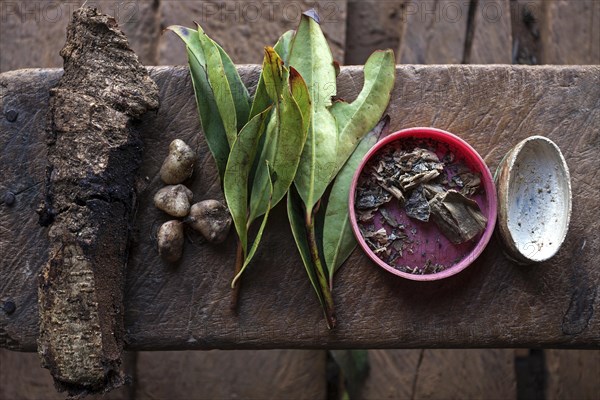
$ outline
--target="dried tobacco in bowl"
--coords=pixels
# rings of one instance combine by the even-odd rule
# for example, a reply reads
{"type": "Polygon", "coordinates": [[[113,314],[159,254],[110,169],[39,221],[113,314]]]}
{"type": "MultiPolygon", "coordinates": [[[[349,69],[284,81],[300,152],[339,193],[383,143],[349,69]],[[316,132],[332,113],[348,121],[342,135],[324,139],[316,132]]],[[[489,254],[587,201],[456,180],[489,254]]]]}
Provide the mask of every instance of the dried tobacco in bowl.
{"type": "Polygon", "coordinates": [[[354,214],[357,230],[372,253],[388,266],[401,273],[413,275],[428,275],[441,273],[455,266],[472,253],[481,240],[488,225],[489,208],[482,179],[492,180],[486,167],[483,171],[464,150],[451,143],[427,137],[409,136],[390,142],[369,155],[357,179],[354,195],[354,214]]]}

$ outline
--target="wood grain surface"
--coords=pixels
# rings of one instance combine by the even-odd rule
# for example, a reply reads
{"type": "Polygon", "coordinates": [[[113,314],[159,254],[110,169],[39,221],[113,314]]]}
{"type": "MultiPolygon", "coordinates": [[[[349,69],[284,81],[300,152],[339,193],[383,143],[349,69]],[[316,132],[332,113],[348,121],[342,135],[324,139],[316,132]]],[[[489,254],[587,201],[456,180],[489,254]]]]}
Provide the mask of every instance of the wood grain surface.
{"type": "Polygon", "coordinates": [[[317,350],[270,350],[266,351],[243,350],[239,351],[177,352],[139,352],[137,358],[138,371],[136,383],[136,399],[152,400],[157,399],[189,400],[194,399],[294,399],[321,400],[326,398],[326,375],[325,370],[326,352],[317,350]]]}
{"type": "MultiPolygon", "coordinates": [[[[238,317],[227,309],[235,246],[233,238],[221,246],[207,246],[191,236],[179,267],[166,267],[159,259],[152,236],[157,224],[167,219],[151,205],[153,195],[161,186],[157,174],[171,139],[182,138],[197,148],[201,159],[189,184],[198,200],[221,197],[218,175],[200,132],[187,68],[154,67],[150,69],[161,90],[161,110],[139,122],[146,148],[138,189],[140,201],[135,237],[130,256],[125,299],[126,343],[130,350],[237,348],[393,348],[438,347],[558,347],[591,348],[600,346],[598,307],[598,209],[596,196],[599,190],[596,154],[600,143],[600,67],[430,66],[400,66],[389,110],[392,130],[414,126],[431,126],[446,129],[464,138],[483,156],[492,172],[508,149],[527,136],[538,134],[550,137],[562,148],[571,170],[574,200],[571,228],[564,246],[555,258],[538,266],[518,267],[506,259],[495,239],[473,265],[458,275],[440,282],[420,283],[399,279],[376,267],[358,250],[336,277],[334,294],[340,325],[333,331],[328,331],[294,245],[282,207],[275,209],[259,252],[244,278],[238,317]]],[[[17,309],[11,314],[0,312],[0,346],[28,351],[35,350],[37,334],[36,285],[38,270],[45,260],[47,248],[45,231],[37,226],[36,209],[41,199],[41,184],[46,160],[44,131],[48,89],[57,82],[61,70],[29,70],[0,74],[0,107],[5,118],[0,119],[0,193],[15,192],[17,201],[11,206],[0,203],[1,265],[0,301],[13,300],[17,309]]],[[[348,100],[357,94],[363,78],[361,67],[346,67],[339,78],[339,94],[348,100]]],[[[251,86],[257,82],[258,66],[240,67],[244,81],[251,86]]]]}
{"type": "Polygon", "coordinates": [[[420,350],[369,350],[370,373],[357,398],[364,399],[464,399],[514,399],[516,394],[513,350],[504,349],[470,349],[466,350],[446,349],[422,349],[420,350]]]}
{"type": "Polygon", "coordinates": [[[417,0],[405,2],[405,19],[397,61],[404,64],[458,64],[463,63],[466,44],[469,16],[469,1],[435,0],[417,0]]]}
{"type": "Polygon", "coordinates": [[[509,0],[481,0],[476,3],[471,46],[468,56],[465,61],[470,64],[512,64],[512,28],[510,7],[509,0]]]}

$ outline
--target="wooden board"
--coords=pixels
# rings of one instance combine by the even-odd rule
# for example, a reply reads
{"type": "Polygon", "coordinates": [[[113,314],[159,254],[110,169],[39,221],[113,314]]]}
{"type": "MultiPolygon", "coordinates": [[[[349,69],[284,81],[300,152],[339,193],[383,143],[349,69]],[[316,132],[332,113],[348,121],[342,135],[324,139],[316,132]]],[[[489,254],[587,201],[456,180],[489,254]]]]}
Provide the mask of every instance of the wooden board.
{"type": "Polygon", "coordinates": [[[512,34],[511,13],[509,0],[479,0],[476,4],[471,46],[468,57],[465,61],[471,64],[512,64],[512,34]]]}
{"type": "MultiPolygon", "coordinates": [[[[22,68],[43,67],[62,67],[63,63],[59,53],[66,40],[66,28],[73,12],[86,0],[64,0],[47,2],[23,0],[0,2],[0,46],[2,50],[0,57],[0,72],[22,68]]],[[[112,0],[94,0],[93,4],[102,12],[114,17],[127,36],[131,45],[143,64],[154,65],[158,62],[156,42],[160,35],[160,23],[156,13],[157,1],[144,0],[117,2],[112,0]]],[[[88,6],[93,3],[88,0],[88,6]]]]}
{"type": "Polygon", "coordinates": [[[600,392],[600,382],[598,378],[600,375],[600,350],[587,351],[577,350],[565,351],[567,350],[548,350],[545,352],[547,375],[546,398],[550,400],[568,399],[589,400],[597,399],[600,392]]]}
{"type": "Polygon", "coordinates": [[[549,64],[600,64],[600,2],[596,0],[579,0],[575,1],[559,0],[544,1],[545,20],[541,31],[542,53],[541,57],[542,63],[549,64]]]}
{"type": "Polygon", "coordinates": [[[517,0],[510,3],[512,29],[512,64],[536,65],[541,63],[541,55],[542,47],[540,33],[545,14],[544,0],[517,0]]]}
{"type": "Polygon", "coordinates": [[[377,0],[349,1],[348,6],[347,35],[345,65],[362,65],[374,51],[390,48],[398,52],[403,26],[406,19],[405,8],[405,0],[386,1],[377,0]]]}
{"type": "MultiPolygon", "coordinates": [[[[379,269],[358,250],[336,277],[334,294],[339,323],[335,331],[328,331],[288,229],[284,208],[276,207],[257,256],[244,277],[239,316],[232,315],[228,308],[235,247],[233,237],[221,247],[187,243],[183,263],[176,268],[164,266],[158,258],[151,232],[166,218],[151,205],[152,196],[161,186],[157,174],[170,141],[179,136],[198,148],[200,158],[191,187],[197,200],[221,197],[216,170],[200,132],[187,68],[151,67],[152,75],[161,88],[162,107],[157,114],[148,116],[138,124],[145,139],[145,157],[138,186],[140,203],[136,237],[131,250],[125,297],[127,345],[130,350],[237,348],[323,348],[524,347],[528,346],[590,348],[600,346],[600,327],[598,286],[600,278],[597,251],[599,247],[597,195],[600,188],[596,165],[600,119],[600,67],[432,66],[398,66],[397,82],[389,109],[392,130],[414,126],[434,126],[459,134],[477,149],[493,171],[509,148],[528,135],[541,134],[552,138],[561,147],[571,169],[574,199],[571,228],[564,246],[555,258],[539,266],[519,267],[505,259],[495,238],[472,267],[449,279],[425,284],[407,281],[379,269]]],[[[18,112],[17,119],[0,118],[0,194],[12,189],[17,194],[14,206],[0,205],[0,241],[3,256],[0,267],[0,300],[13,299],[17,310],[10,315],[0,311],[0,346],[29,351],[35,350],[37,333],[36,275],[46,256],[46,232],[37,226],[36,212],[45,162],[44,128],[48,88],[56,83],[61,70],[28,70],[0,75],[0,110],[18,112]]],[[[363,79],[361,67],[346,67],[339,78],[339,94],[348,100],[355,96],[363,79]]],[[[251,87],[258,79],[258,66],[240,67],[244,79],[251,87]]]]}
{"type": "MultiPolygon", "coordinates": [[[[40,359],[37,354],[12,352],[4,349],[0,349],[0,400],[65,400],[65,394],[57,393],[50,371],[40,366],[40,359]]],[[[129,384],[104,395],[90,395],[85,399],[94,400],[125,400],[133,398],[134,391],[133,385],[129,384]]],[[[126,374],[130,376],[135,374],[135,353],[125,353],[124,358],[124,369],[126,374]]]]}
{"type": "Polygon", "coordinates": [[[404,24],[399,51],[398,62],[405,64],[459,64],[463,62],[468,23],[469,1],[435,0],[418,0],[406,2],[404,13],[406,20],[404,24]]]}
{"type": "Polygon", "coordinates": [[[460,350],[423,349],[419,350],[369,350],[370,372],[361,390],[359,399],[448,399],[453,398],[476,399],[487,398],[514,399],[516,394],[516,383],[514,375],[513,350],[482,350],[478,349],[460,350]]]}
{"type": "Polygon", "coordinates": [[[312,350],[281,350],[259,351],[248,350],[244,351],[174,352],[138,352],[138,364],[136,399],[167,399],[178,400],[201,399],[281,399],[285,398],[318,400],[326,398],[326,372],[325,367],[326,355],[324,351],[312,350]]]}
{"type": "MultiPolygon", "coordinates": [[[[279,37],[288,30],[297,28],[301,13],[314,7],[319,12],[322,28],[328,40],[335,59],[343,63],[346,44],[346,28],[347,0],[335,0],[280,2],[257,2],[248,0],[236,1],[224,1],[220,0],[198,1],[184,0],[186,1],[160,1],[160,17],[163,28],[174,24],[192,27],[197,21],[211,37],[223,46],[235,63],[242,64],[262,63],[264,55],[264,46],[273,46],[279,37]]],[[[159,61],[161,65],[188,64],[184,45],[171,33],[164,33],[158,43],[159,61]]]]}

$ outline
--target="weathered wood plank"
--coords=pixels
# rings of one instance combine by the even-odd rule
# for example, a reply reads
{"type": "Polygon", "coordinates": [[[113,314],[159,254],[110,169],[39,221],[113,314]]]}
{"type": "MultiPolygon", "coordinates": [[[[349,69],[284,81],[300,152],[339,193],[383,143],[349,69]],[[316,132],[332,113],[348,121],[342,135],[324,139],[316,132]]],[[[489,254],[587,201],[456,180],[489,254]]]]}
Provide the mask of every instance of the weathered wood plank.
{"type": "Polygon", "coordinates": [[[398,62],[405,64],[459,64],[463,62],[465,44],[467,33],[469,6],[469,1],[435,0],[418,0],[407,2],[404,11],[406,18],[403,29],[399,51],[398,62]]]}
{"type": "Polygon", "coordinates": [[[513,351],[508,349],[504,350],[492,349],[447,350],[441,349],[423,349],[419,350],[369,350],[370,372],[361,390],[359,399],[444,399],[456,398],[473,399],[492,398],[499,399],[514,399],[516,395],[516,386],[513,351]]]}
{"type": "Polygon", "coordinates": [[[286,398],[301,399],[326,399],[326,372],[325,368],[326,352],[316,350],[283,350],[245,351],[171,352],[138,352],[138,369],[136,387],[136,400],[157,399],[185,400],[192,399],[280,399],[286,398]]]}
{"type": "MultiPolygon", "coordinates": [[[[560,253],[546,264],[522,268],[505,259],[495,239],[472,267],[445,281],[422,284],[397,278],[376,267],[358,250],[336,277],[335,297],[340,325],[329,333],[289,233],[284,209],[277,207],[255,260],[244,279],[239,316],[231,315],[228,306],[235,247],[233,239],[218,247],[187,243],[182,264],[175,268],[165,267],[159,260],[152,237],[153,228],[166,218],[152,206],[152,196],[161,186],[157,174],[170,141],[179,136],[198,148],[200,158],[191,187],[198,199],[221,197],[216,170],[201,136],[187,68],[151,68],[152,76],[160,86],[162,109],[140,122],[146,147],[138,190],[140,201],[137,222],[137,235],[131,251],[125,300],[127,347],[134,350],[233,348],[304,348],[327,347],[345,348],[484,347],[598,347],[600,326],[598,286],[600,279],[597,250],[600,246],[596,195],[600,188],[596,164],[600,119],[600,67],[436,66],[400,66],[397,70],[397,82],[389,109],[392,130],[413,126],[432,126],[453,131],[472,143],[493,170],[510,147],[531,134],[543,134],[558,142],[571,168],[574,202],[571,230],[560,253]]],[[[46,257],[47,246],[43,230],[37,226],[35,210],[41,197],[39,184],[45,163],[44,129],[48,88],[57,82],[61,70],[31,70],[3,74],[0,78],[0,108],[5,116],[0,121],[0,194],[12,189],[17,194],[14,206],[0,205],[0,243],[2,247],[0,299],[13,299],[17,310],[10,315],[0,312],[0,345],[17,349],[34,351],[37,334],[36,274],[46,257]]],[[[339,94],[348,100],[356,95],[363,75],[359,67],[342,68],[339,94]]],[[[255,85],[259,70],[256,66],[241,67],[243,80],[255,85]]]]}
{"type": "Polygon", "coordinates": [[[348,13],[345,64],[350,65],[363,65],[374,50],[390,48],[399,51],[400,38],[406,18],[405,13],[405,0],[385,1],[375,0],[349,1],[348,6],[348,13]]]}
{"type": "MultiPolygon", "coordinates": [[[[199,23],[210,36],[222,45],[235,62],[241,64],[261,64],[264,56],[264,45],[274,45],[280,35],[288,30],[297,28],[301,13],[313,7],[318,10],[321,20],[321,25],[332,49],[334,59],[343,62],[346,42],[346,22],[347,0],[327,0],[313,1],[305,0],[290,2],[257,2],[248,0],[236,1],[226,1],[218,0],[198,1],[187,0],[183,1],[161,1],[160,6],[161,26],[166,27],[173,24],[189,26],[193,26],[194,21],[199,23]]],[[[159,64],[164,65],[184,65],[188,63],[184,47],[175,35],[166,33],[159,40],[159,64]]]]}
{"type": "Polygon", "coordinates": [[[479,0],[476,4],[475,15],[473,27],[473,36],[468,58],[464,61],[471,64],[512,64],[512,31],[511,16],[509,0],[479,0]]]}
{"type": "MultiPolygon", "coordinates": [[[[59,53],[65,42],[67,25],[73,13],[86,0],[64,0],[47,2],[22,0],[0,2],[0,48],[2,49],[0,59],[0,72],[31,67],[62,67],[63,61],[59,53]]],[[[131,46],[144,65],[157,65],[157,43],[160,34],[160,26],[156,6],[158,2],[154,0],[142,0],[118,2],[111,0],[94,0],[93,5],[106,14],[114,17],[118,22],[120,27],[126,34],[131,46]]],[[[88,1],[88,6],[93,2],[88,1]]]]}
{"type": "Polygon", "coordinates": [[[542,63],[549,64],[600,64],[600,2],[596,0],[579,0],[575,1],[559,0],[544,1],[545,13],[545,20],[542,26],[541,36],[542,48],[542,63]]]}
{"type": "Polygon", "coordinates": [[[597,399],[600,392],[600,382],[598,378],[600,375],[600,350],[546,350],[547,377],[546,392],[546,398],[550,400],[568,399],[589,400],[597,399]]]}
{"type": "Polygon", "coordinates": [[[518,0],[511,2],[510,6],[512,27],[512,64],[536,65],[541,63],[541,44],[540,36],[541,26],[544,20],[545,10],[543,0],[518,0]]]}
{"type": "MultiPolygon", "coordinates": [[[[0,349],[0,400],[63,400],[66,396],[56,391],[50,371],[41,367],[39,355],[31,353],[21,353],[0,349]]],[[[127,385],[102,395],[90,395],[85,399],[94,400],[125,400],[132,399],[133,386],[127,385]]],[[[135,367],[135,353],[125,353],[124,358],[124,367],[126,375],[133,375],[135,367]]]]}

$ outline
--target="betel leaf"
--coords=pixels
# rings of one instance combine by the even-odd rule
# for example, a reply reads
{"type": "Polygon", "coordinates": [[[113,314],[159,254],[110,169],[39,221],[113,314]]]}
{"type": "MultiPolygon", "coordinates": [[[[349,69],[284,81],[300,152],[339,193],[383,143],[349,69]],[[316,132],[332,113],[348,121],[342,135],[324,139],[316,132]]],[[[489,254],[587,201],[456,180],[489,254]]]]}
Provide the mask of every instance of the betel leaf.
{"type": "Polygon", "coordinates": [[[364,68],[364,85],[357,98],[351,104],[341,101],[334,104],[331,109],[336,121],[338,132],[338,142],[335,175],[344,164],[362,137],[376,125],[388,105],[395,78],[395,62],[393,50],[375,51],[369,58],[364,68]]]}
{"type": "Polygon", "coordinates": [[[230,149],[225,131],[215,100],[215,96],[208,80],[206,61],[201,47],[197,30],[190,29],[182,26],[170,26],[167,29],[172,31],[180,37],[186,45],[188,56],[191,77],[201,124],[208,146],[214,158],[222,181],[224,176],[230,149]]]}
{"type": "MultiPolygon", "coordinates": [[[[261,112],[273,103],[267,92],[263,76],[264,70],[260,77],[252,104],[250,114],[250,118],[261,112]]],[[[274,50],[284,62],[286,62],[294,31],[290,30],[283,34],[275,45],[274,50]]]]}
{"type": "Polygon", "coordinates": [[[246,124],[238,136],[232,147],[224,176],[224,192],[228,207],[232,216],[237,233],[245,254],[247,249],[248,223],[248,180],[253,162],[256,156],[258,144],[263,131],[264,131],[266,118],[271,109],[269,108],[256,116],[246,124]]]}
{"type": "Polygon", "coordinates": [[[315,266],[312,260],[310,249],[308,242],[305,221],[305,217],[301,199],[295,187],[291,186],[288,193],[287,200],[287,207],[288,217],[291,229],[304,266],[320,303],[324,311],[326,310],[326,303],[319,284],[315,266]]]}
{"type": "Polygon", "coordinates": [[[294,36],[295,31],[289,30],[282,35],[277,42],[274,47],[274,49],[280,57],[284,62],[286,66],[290,64],[288,62],[289,58],[291,48],[292,40],[294,36]]]}
{"type": "Polygon", "coordinates": [[[357,243],[350,226],[348,201],[350,188],[353,177],[362,159],[377,141],[390,122],[387,116],[377,124],[375,128],[362,139],[346,163],[340,171],[333,184],[326,208],[323,229],[323,253],[328,272],[330,288],[333,288],[333,276],[353,251],[357,243]]]}
{"type": "Polygon", "coordinates": [[[212,41],[219,51],[224,68],[224,70],[233,98],[236,111],[237,127],[238,133],[249,120],[251,100],[247,89],[243,83],[235,65],[221,46],[217,42],[212,41]]]}
{"type": "MultiPolygon", "coordinates": [[[[233,289],[237,282],[247,267],[254,256],[261,240],[272,206],[271,201],[273,193],[273,186],[270,174],[268,179],[269,187],[269,198],[266,210],[263,219],[253,243],[250,250],[247,255],[241,268],[237,275],[234,278],[231,285],[233,289]]],[[[266,167],[268,170],[269,168],[268,161],[266,167]]]]}
{"type": "Polygon", "coordinates": [[[292,69],[291,73],[283,66],[283,62],[272,48],[266,48],[263,70],[263,75],[269,96],[274,100],[275,108],[268,126],[265,139],[251,192],[250,213],[249,222],[268,211],[269,202],[274,206],[284,197],[293,181],[307,136],[307,125],[303,120],[303,113],[293,94],[297,95],[305,114],[309,116],[310,102],[305,82],[297,72],[292,69]],[[268,182],[271,172],[276,178],[273,183],[273,191],[272,196],[268,196],[269,188],[268,182]],[[264,162],[268,162],[269,170],[264,162]]]}
{"type": "Polygon", "coordinates": [[[295,180],[295,184],[306,207],[307,214],[311,214],[314,206],[322,196],[331,180],[335,167],[337,148],[337,128],[334,117],[329,110],[332,103],[331,99],[336,93],[336,78],[331,51],[317,21],[310,16],[315,12],[303,14],[297,31],[292,42],[289,64],[296,69],[306,82],[312,104],[311,115],[307,139],[295,180]]]}
{"type": "Polygon", "coordinates": [[[229,145],[232,146],[237,136],[237,114],[234,100],[220,52],[216,45],[206,34],[198,24],[198,37],[206,60],[208,80],[213,91],[215,102],[224,127],[229,145]]]}

